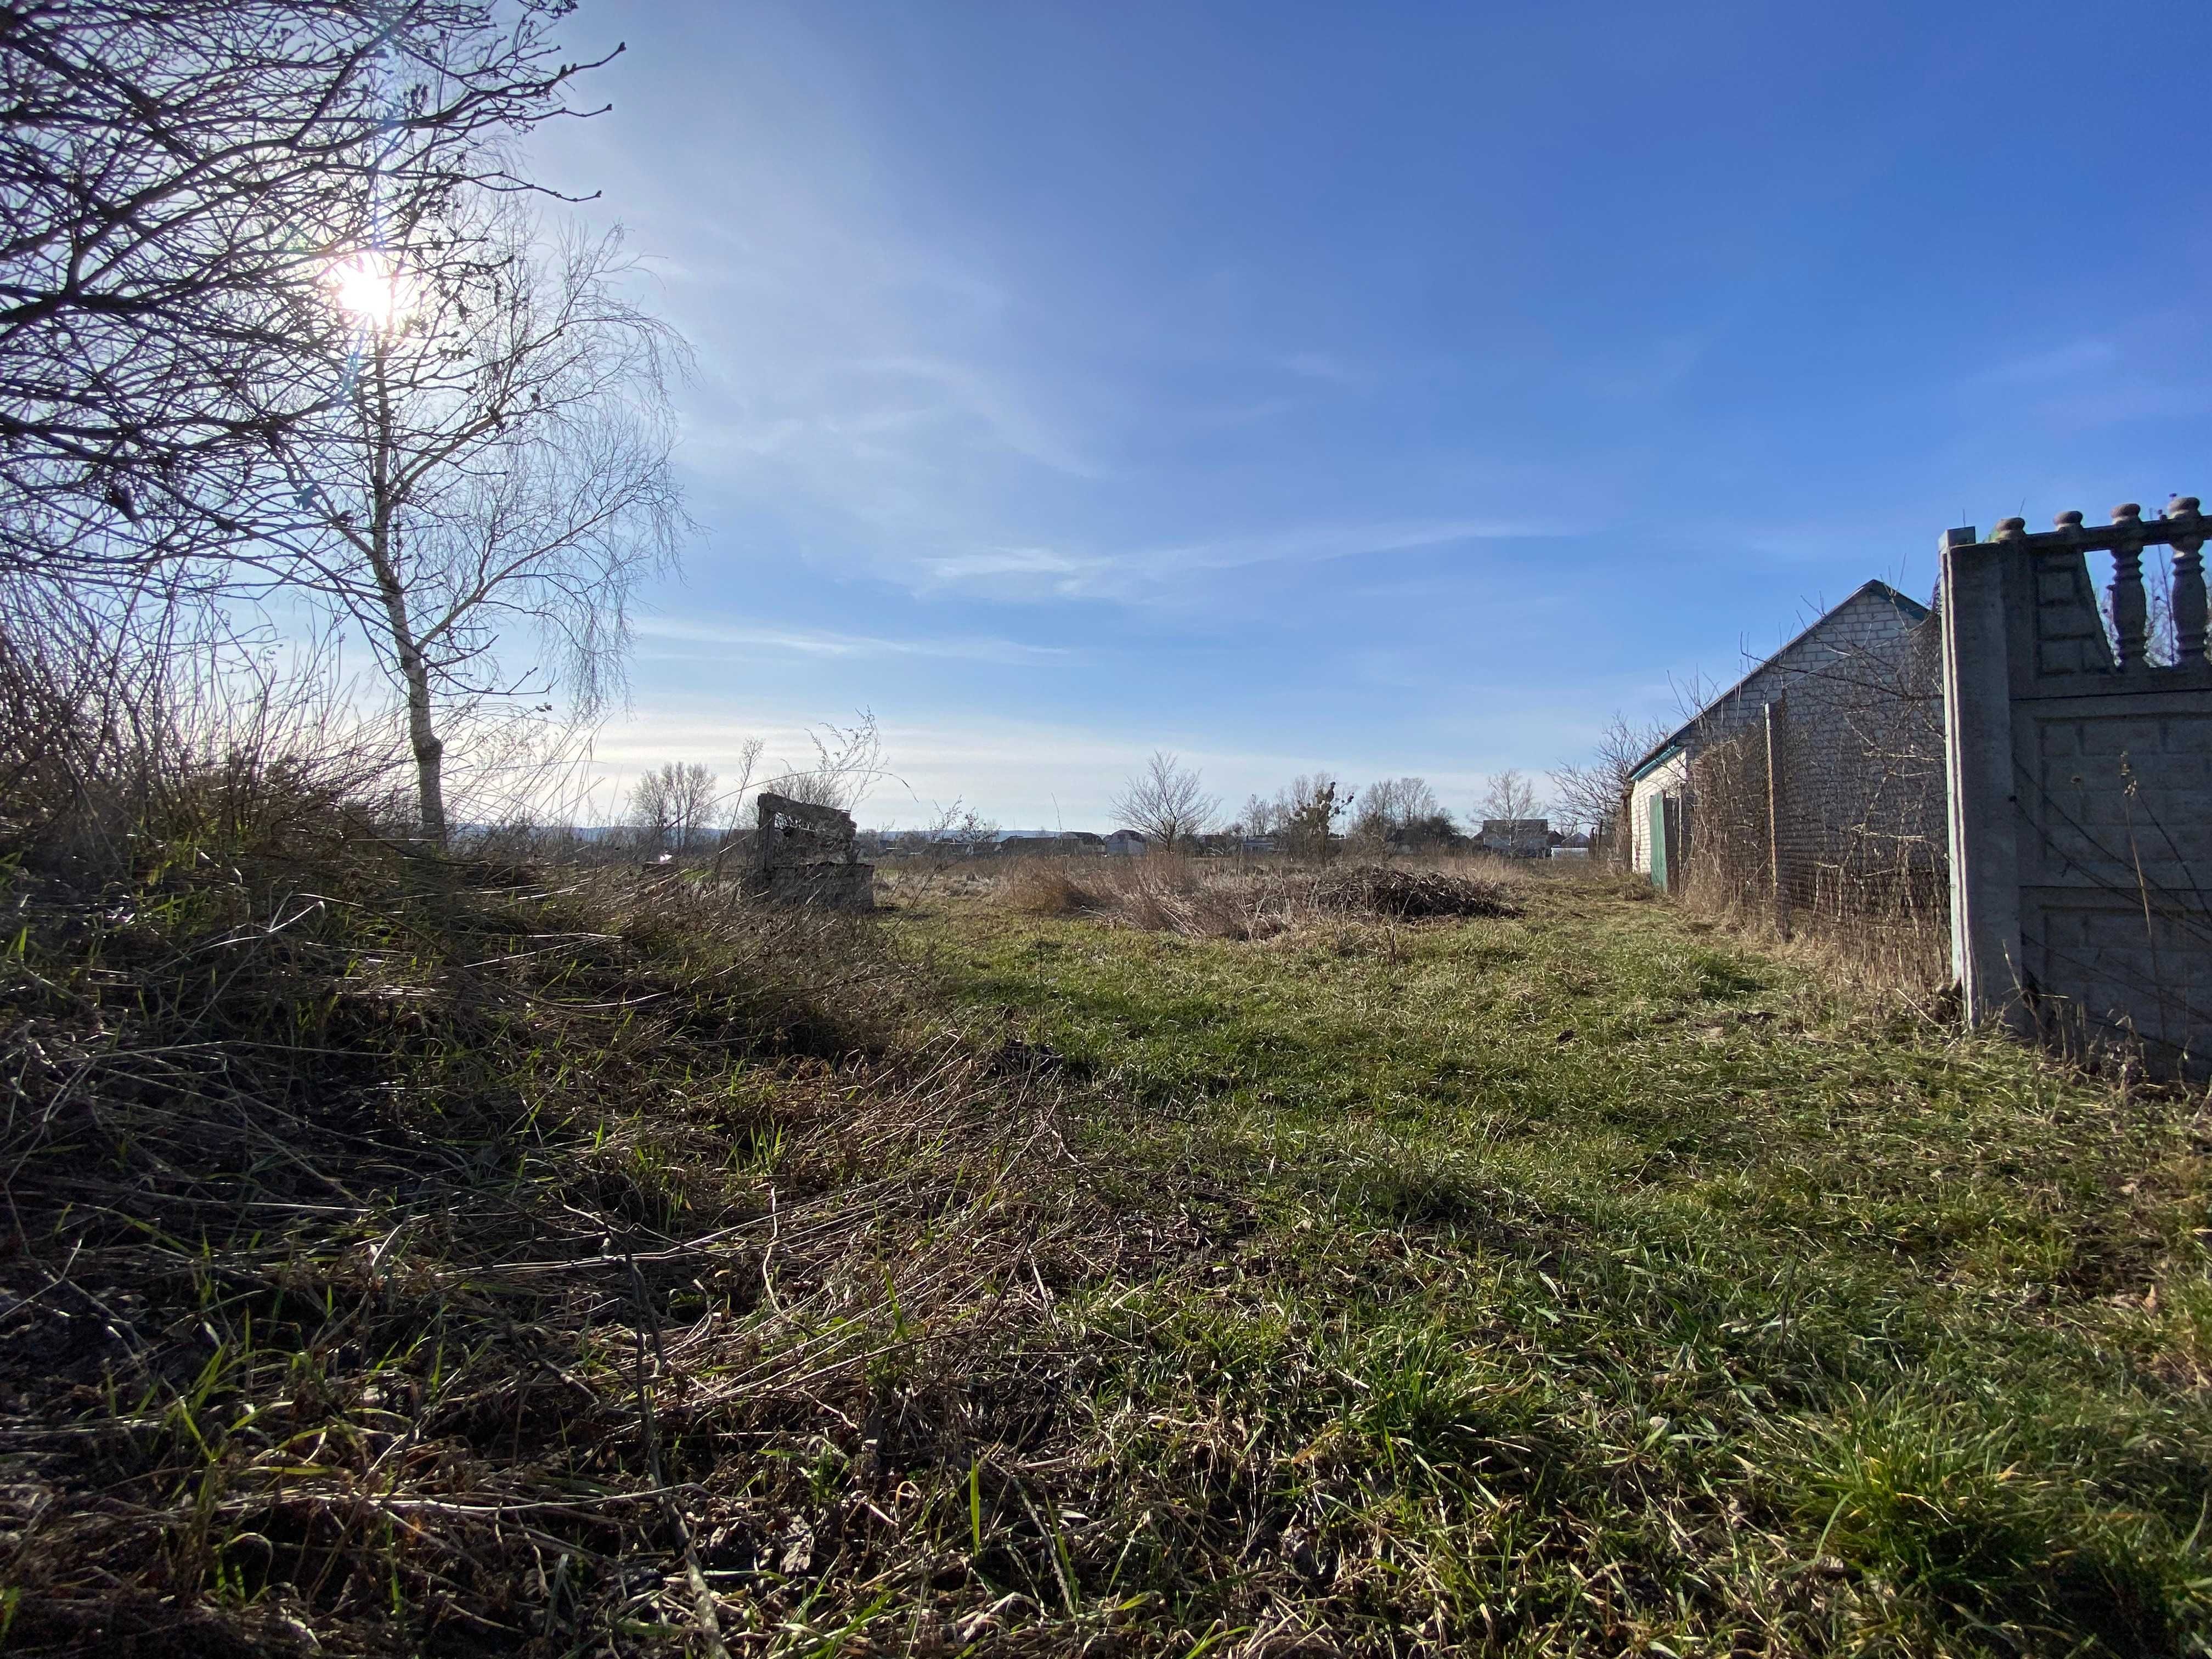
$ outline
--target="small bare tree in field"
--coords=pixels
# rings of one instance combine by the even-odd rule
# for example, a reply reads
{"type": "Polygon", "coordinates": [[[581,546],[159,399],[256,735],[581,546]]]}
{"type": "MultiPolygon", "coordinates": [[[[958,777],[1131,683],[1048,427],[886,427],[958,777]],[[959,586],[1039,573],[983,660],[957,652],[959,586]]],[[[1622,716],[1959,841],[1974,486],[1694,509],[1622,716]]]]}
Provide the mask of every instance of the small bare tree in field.
{"type": "Polygon", "coordinates": [[[1479,814],[1484,820],[1498,819],[1527,820],[1538,816],[1539,801],[1534,783],[1516,769],[1509,769],[1491,777],[1479,806],[1479,814]]]}
{"type": "Polygon", "coordinates": [[[1175,851],[1208,830],[1219,816],[1218,799],[1205,792],[1199,770],[1182,765],[1176,755],[1157,750],[1138,773],[1131,776],[1110,804],[1110,810],[1121,825],[1137,830],[1165,851],[1175,851]]]}
{"type": "Polygon", "coordinates": [[[302,427],[331,408],[340,383],[326,367],[351,330],[322,300],[329,269],[379,245],[388,227],[422,222],[472,189],[521,189],[502,155],[506,141],[563,110],[567,85],[585,66],[560,62],[548,29],[568,9],[553,0],[44,0],[0,8],[0,569],[134,582],[153,565],[193,566],[199,586],[221,586],[233,555],[255,532],[254,486],[302,427]]]}
{"type": "Polygon", "coordinates": [[[358,627],[393,680],[404,708],[423,836],[446,840],[445,738],[451,723],[503,707],[550,712],[552,696],[565,692],[570,719],[589,719],[620,689],[629,639],[628,602],[641,579],[671,567],[687,523],[669,459],[673,434],[668,386],[687,362],[682,340],[620,293],[629,267],[617,236],[562,235],[541,249],[521,219],[504,213],[423,242],[427,269],[400,264],[361,270],[337,296],[360,323],[354,362],[331,368],[351,380],[343,404],[302,436],[287,464],[295,526],[270,539],[270,574],[324,600],[358,627]]]}
{"type": "Polygon", "coordinates": [[[717,775],[699,763],[670,763],[642,776],[629,795],[629,822],[645,850],[684,853],[710,838],[717,799],[717,775]]]}

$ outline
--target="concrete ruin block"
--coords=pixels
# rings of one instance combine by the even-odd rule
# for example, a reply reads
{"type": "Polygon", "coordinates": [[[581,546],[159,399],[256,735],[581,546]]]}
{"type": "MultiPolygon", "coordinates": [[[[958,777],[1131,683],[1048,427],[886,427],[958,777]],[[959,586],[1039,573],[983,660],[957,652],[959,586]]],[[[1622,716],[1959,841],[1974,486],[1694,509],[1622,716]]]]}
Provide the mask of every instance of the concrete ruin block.
{"type": "Polygon", "coordinates": [[[770,902],[862,910],[873,909],[873,866],[858,859],[854,819],[838,809],[804,803],[763,790],[757,798],[756,852],[746,890],[770,902]]]}

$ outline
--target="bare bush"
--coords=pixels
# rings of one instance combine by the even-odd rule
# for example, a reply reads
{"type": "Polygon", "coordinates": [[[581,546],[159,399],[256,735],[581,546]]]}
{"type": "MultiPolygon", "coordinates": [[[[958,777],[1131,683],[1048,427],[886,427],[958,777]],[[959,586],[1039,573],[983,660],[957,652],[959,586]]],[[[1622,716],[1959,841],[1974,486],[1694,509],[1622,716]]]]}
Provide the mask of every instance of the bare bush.
{"type": "Polygon", "coordinates": [[[232,629],[222,613],[175,603],[168,590],[81,589],[20,574],[0,580],[0,831],[8,855],[97,886],[116,878],[165,837],[214,830],[258,846],[277,836],[306,804],[344,801],[356,823],[389,823],[390,732],[345,708],[322,657],[311,647],[281,653],[264,637],[232,629]]]}
{"type": "Polygon", "coordinates": [[[711,839],[719,781],[714,772],[698,763],[669,763],[641,776],[629,797],[629,823],[643,850],[681,854],[693,850],[711,839]]]}
{"type": "Polygon", "coordinates": [[[1206,831],[1219,816],[1219,799],[1206,792],[1198,769],[1183,766],[1175,755],[1157,750],[1137,774],[1132,775],[1109,808],[1121,826],[1140,830],[1158,849],[1172,853],[1206,831]]]}
{"type": "Polygon", "coordinates": [[[1328,863],[1339,840],[1338,827],[1352,810],[1357,793],[1324,771],[1297,776],[1276,800],[1280,836],[1286,853],[1318,863],[1328,863]]]}
{"type": "Polygon", "coordinates": [[[1613,834],[1637,768],[1672,729],[1657,722],[1632,722],[1618,711],[1601,730],[1589,763],[1559,768],[1549,775],[1555,803],[1564,827],[1581,830],[1598,837],[1613,834]]]}
{"type": "Polygon", "coordinates": [[[850,727],[825,722],[807,732],[815,754],[813,765],[796,768],[766,781],[764,786],[801,803],[852,811],[885,775],[884,753],[877,721],[871,711],[863,710],[850,727]]]}

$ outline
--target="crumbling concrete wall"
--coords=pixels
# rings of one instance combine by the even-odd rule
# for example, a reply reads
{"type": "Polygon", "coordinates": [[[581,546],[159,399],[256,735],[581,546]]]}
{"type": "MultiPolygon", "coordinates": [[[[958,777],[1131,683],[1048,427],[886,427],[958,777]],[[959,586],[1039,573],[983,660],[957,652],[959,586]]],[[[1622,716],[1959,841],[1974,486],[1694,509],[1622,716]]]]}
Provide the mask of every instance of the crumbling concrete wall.
{"type": "Polygon", "coordinates": [[[800,802],[763,790],[757,798],[758,824],[748,891],[769,902],[852,909],[873,909],[873,866],[859,860],[854,819],[838,809],[800,802]]]}

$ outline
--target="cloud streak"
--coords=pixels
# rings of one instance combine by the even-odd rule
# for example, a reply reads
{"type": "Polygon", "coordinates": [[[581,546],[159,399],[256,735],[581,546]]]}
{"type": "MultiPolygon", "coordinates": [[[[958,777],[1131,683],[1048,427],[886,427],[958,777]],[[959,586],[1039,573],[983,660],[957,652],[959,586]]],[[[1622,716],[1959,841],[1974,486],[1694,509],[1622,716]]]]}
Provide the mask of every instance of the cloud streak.
{"type": "Polygon", "coordinates": [[[635,623],[635,631],[642,639],[664,642],[770,651],[810,658],[854,659],[898,658],[923,658],[1020,665],[1072,665],[1082,659],[1083,653],[1064,647],[1041,646],[997,638],[958,637],[902,640],[830,631],[799,630],[689,623],[675,619],[647,618],[635,623]]]}
{"type": "Polygon", "coordinates": [[[1313,526],[1138,548],[1112,554],[1083,555],[1050,548],[996,548],[923,558],[917,562],[929,586],[989,586],[997,598],[1134,600],[1152,597],[1197,574],[1272,565],[1313,563],[1410,552],[1465,543],[1567,538],[1584,532],[1580,526],[1508,519],[1467,518],[1313,526]]]}

